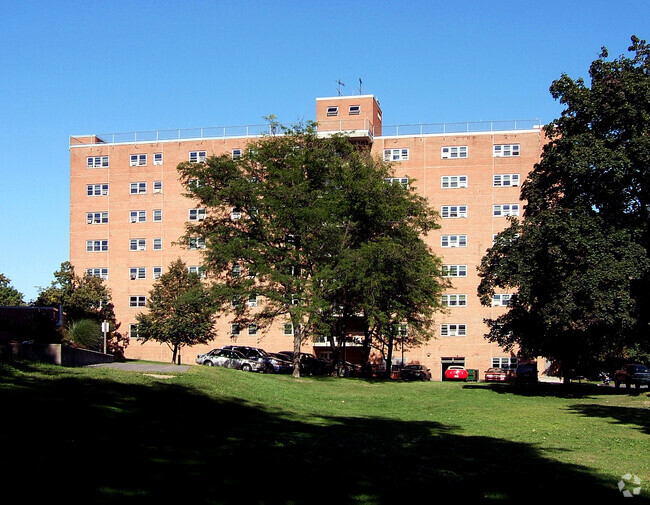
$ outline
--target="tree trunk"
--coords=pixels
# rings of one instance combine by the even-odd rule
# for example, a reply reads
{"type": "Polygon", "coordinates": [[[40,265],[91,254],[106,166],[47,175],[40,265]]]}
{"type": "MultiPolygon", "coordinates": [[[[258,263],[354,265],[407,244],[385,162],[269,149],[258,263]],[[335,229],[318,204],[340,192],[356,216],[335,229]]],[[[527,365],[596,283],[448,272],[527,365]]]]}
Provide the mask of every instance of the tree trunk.
{"type": "Polygon", "coordinates": [[[392,359],[394,339],[392,332],[390,330],[388,341],[388,351],[386,361],[386,370],[385,375],[387,379],[391,379],[392,369],[392,359]]]}
{"type": "Polygon", "coordinates": [[[301,345],[303,337],[303,329],[301,324],[292,317],[292,322],[294,330],[294,344],[293,349],[294,351],[293,362],[294,367],[292,376],[295,378],[300,378],[300,359],[301,345]]]}

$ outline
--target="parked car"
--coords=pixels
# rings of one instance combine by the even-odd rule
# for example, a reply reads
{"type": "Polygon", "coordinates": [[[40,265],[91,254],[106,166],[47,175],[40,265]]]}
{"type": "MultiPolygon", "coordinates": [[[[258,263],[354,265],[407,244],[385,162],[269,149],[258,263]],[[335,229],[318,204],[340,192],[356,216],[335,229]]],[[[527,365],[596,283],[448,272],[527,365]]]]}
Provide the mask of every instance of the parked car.
{"type": "Polygon", "coordinates": [[[195,360],[196,363],[202,365],[208,357],[213,356],[220,350],[219,348],[215,348],[208,352],[209,353],[204,353],[198,354],[196,359],[195,360]]]}
{"type": "Polygon", "coordinates": [[[260,371],[271,373],[275,371],[275,366],[273,362],[273,358],[263,349],[258,347],[234,345],[227,345],[222,348],[225,349],[231,349],[242,353],[248,359],[258,362],[260,365],[260,371]]]}
{"type": "MultiPolygon", "coordinates": [[[[301,374],[308,375],[329,375],[334,369],[332,362],[326,359],[318,358],[314,355],[309,353],[300,353],[300,360],[301,374]]],[[[293,351],[281,351],[280,353],[289,357],[290,360],[293,364],[293,359],[294,355],[293,351]]]]}
{"type": "Polygon", "coordinates": [[[209,356],[203,361],[203,365],[208,366],[218,366],[246,371],[266,372],[268,369],[267,364],[253,359],[248,358],[238,351],[231,349],[222,349],[224,348],[218,350],[215,354],[209,356]]]}
{"type": "Polygon", "coordinates": [[[361,375],[361,370],[362,368],[360,364],[352,363],[348,361],[338,360],[336,367],[335,374],[341,377],[357,377],[361,375]]]}
{"type": "Polygon", "coordinates": [[[516,371],[515,381],[519,383],[533,383],[538,381],[538,372],[536,364],[518,364],[516,371]]]}
{"type": "Polygon", "coordinates": [[[616,388],[619,388],[622,383],[624,383],[628,389],[633,384],[637,389],[643,385],[648,385],[650,388],[650,372],[646,366],[641,364],[625,364],[621,369],[616,371],[614,378],[616,388]]]}
{"type": "Polygon", "coordinates": [[[445,370],[444,377],[447,380],[467,380],[468,376],[468,372],[466,368],[462,366],[450,366],[445,370]]]}
{"type": "Polygon", "coordinates": [[[410,364],[403,367],[400,371],[400,378],[404,380],[419,380],[424,381],[431,380],[431,373],[429,369],[422,365],[418,364],[410,364]]]}
{"type": "Polygon", "coordinates": [[[487,369],[484,373],[485,381],[492,382],[504,382],[507,380],[508,376],[507,372],[501,368],[495,367],[487,369]]]}

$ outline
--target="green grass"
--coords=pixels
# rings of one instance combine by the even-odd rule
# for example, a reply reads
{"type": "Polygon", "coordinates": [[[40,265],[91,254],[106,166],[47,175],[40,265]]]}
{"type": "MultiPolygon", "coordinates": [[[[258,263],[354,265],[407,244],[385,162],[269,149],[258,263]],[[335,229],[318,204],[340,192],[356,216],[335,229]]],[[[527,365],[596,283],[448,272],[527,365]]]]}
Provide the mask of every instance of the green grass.
{"type": "Polygon", "coordinates": [[[168,378],[104,368],[67,368],[25,362],[0,365],[1,428],[0,433],[0,470],[4,485],[26,490],[28,502],[62,497],[67,503],[141,503],[336,504],[397,504],[409,500],[436,502],[442,500],[491,502],[530,499],[622,500],[616,484],[624,473],[640,476],[642,492],[635,502],[650,500],[649,416],[650,398],[647,388],[630,392],[579,383],[568,388],[553,384],[525,385],[383,381],[262,375],[209,367],[196,367],[168,378]]]}

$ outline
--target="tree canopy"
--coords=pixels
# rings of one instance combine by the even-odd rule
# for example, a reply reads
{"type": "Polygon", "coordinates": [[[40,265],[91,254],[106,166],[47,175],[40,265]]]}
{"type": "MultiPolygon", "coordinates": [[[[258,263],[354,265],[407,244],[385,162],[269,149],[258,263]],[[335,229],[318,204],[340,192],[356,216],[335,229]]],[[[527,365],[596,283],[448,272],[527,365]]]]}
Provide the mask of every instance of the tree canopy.
{"type": "MultiPolygon", "coordinates": [[[[302,342],[315,335],[345,337],[344,315],[359,312],[363,303],[370,307],[370,292],[362,287],[364,281],[383,286],[385,299],[394,295],[395,303],[383,305],[388,317],[403,319],[425,334],[428,327],[424,322],[439,304],[439,262],[422,242],[421,235],[436,227],[435,213],[428,208],[425,200],[402,186],[387,183],[393,174],[389,166],[343,136],[322,137],[311,124],[282,130],[282,135],[270,135],[250,144],[241,157],[233,159],[230,155],[209,158],[205,163],[182,163],[178,168],[191,196],[208,210],[204,220],[189,227],[183,242],[191,247],[204,246],[205,267],[213,281],[213,290],[220,310],[230,315],[235,328],[262,330],[279,317],[290,323],[293,329],[293,346],[297,362],[302,342]],[[398,300],[417,290],[404,289],[404,282],[389,284],[379,276],[399,273],[386,271],[390,268],[403,270],[416,266],[407,261],[412,257],[426,264],[428,287],[417,291],[429,297],[420,299],[418,318],[414,317],[415,310],[401,310],[398,300]],[[382,253],[396,259],[377,270],[382,253]],[[359,263],[365,259],[368,265],[362,278],[359,263]]],[[[300,374],[296,365],[294,375],[300,374]]]]}
{"type": "Polygon", "coordinates": [[[208,292],[202,283],[199,275],[189,270],[184,262],[179,259],[170,264],[168,271],[164,273],[155,282],[147,300],[148,313],[139,313],[136,317],[138,328],[138,336],[144,342],[152,340],[166,344],[172,350],[172,362],[180,361],[180,352],[183,347],[208,342],[214,338],[213,306],[208,292]]]}
{"type": "Polygon", "coordinates": [[[649,255],[650,163],[650,48],[644,41],[632,36],[631,57],[621,56],[608,62],[606,48],[590,67],[591,84],[563,75],[550,86],[551,95],[566,106],[560,117],[544,128],[548,140],[541,158],[522,187],[522,198],[525,202],[523,221],[512,220],[510,227],[499,235],[481,263],[479,293],[484,304],[489,304],[495,291],[506,289],[514,292],[508,312],[489,322],[490,332],[488,338],[508,347],[519,346],[523,352],[561,360],[566,368],[578,367],[593,359],[630,354],[632,349],[648,349],[648,292],[650,269],[649,255]]]}
{"type": "Polygon", "coordinates": [[[0,306],[20,306],[25,305],[23,299],[23,294],[11,285],[11,280],[2,274],[0,274],[0,306]]]}

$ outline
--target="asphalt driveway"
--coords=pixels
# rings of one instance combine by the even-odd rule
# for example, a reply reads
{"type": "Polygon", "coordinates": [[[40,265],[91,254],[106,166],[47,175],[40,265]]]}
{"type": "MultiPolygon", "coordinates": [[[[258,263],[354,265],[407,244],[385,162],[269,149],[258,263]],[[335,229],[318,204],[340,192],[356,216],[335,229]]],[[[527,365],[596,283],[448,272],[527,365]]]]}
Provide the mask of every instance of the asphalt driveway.
{"type": "Polygon", "coordinates": [[[112,363],[105,363],[89,365],[91,367],[101,367],[114,368],[124,370],[151,373],[180,373],[185,372],[189,369],[189,365],[159,364],[137,363],[124,363],[114,362],[112,363]]]}

